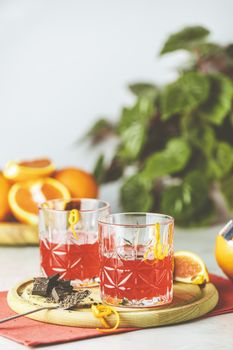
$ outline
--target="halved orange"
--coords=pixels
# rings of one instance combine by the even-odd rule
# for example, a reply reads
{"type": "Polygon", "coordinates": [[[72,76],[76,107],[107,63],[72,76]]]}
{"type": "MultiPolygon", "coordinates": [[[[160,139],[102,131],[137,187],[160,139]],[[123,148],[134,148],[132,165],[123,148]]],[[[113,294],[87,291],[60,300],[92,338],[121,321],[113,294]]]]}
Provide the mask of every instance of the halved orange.
{"type": "Polygon", "coordinates": [[[174,280],[177,281],[185,283],[198,284],[202,284],[206,282],[209,282],[209,278],[208,274],[207,269],[202,259],[197,255],[191,252],[187,251],[179,251],[174,254],[174,280]]]}
{"type": "Polygon", "coordinates": [[[31,180],[43,177],[47,177],[51,175],[55,170],[55,166],[53,162],[51,160],[47,159],[37,159],[37,160],[17,162],[15,161],[9,161],[6,165],[3,171],[5,178],[14,182],[24,181],[31,180]]]}
{"type": "Polygon", "coordinates": [[[225,238],[223,234],[219,234],[216,238],[215,253],[216,260],[219,266],[228,277],[233,281],[233,240],[232,238],[228,240],[225,238]]]}
{"type": "Polygon", "coordinates": [[[13,213],[16,218],[21,222],[30,224],[34,225],[38,224],[38,205],[43,202],[53,199],[70,199],[70,194],[66,187],[58,181],[52,178],[43,178],[36,180],[32,181],[20,182],[13,185],[10,190],[8,197],[10,206],[13,213]]]}
{"type": "Polygon", "coordinates": [[[10,187],[10,185],[7,179],[6,180],[0,171],[0,221],[4,220],[9,212],[10,210],[10,208],[8,202],[8,194],[10,187]]]}

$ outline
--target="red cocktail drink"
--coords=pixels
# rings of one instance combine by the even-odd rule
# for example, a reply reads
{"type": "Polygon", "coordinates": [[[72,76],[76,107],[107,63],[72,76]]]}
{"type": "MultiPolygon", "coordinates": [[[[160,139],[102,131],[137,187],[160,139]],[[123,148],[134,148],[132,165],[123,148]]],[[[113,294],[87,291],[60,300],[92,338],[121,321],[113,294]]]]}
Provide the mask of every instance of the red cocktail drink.
{"type": "Polygon", "coordinates": [[[99,281],[99,269],[100,265],[99,254],[98,231],[98,223],[97,221],[100,216],[109,214],[110,208],[109,204],[100,200],[94,199],[72,199],[70,200],[54,200],[41,204],[39,212],[39,227],[40,245],[41,271],[43,275],[48,276],[59,274],[63,280],[71,280],[76,286],[92,286],[99,281]]]}
{"type": "Polygon", "coordinates": [[[101,290],[105,300],[106,301],[114,304],[117,300],[119,302],[130,300],[135,300],[142,301],[148,299],[156,299],[163,301],[163,297],[172,292],[172,258],[170,255],[161,260],[144,260],[143,258],[134,260],[119,258],[112,258],[102,257],[101,262],[100,276],[101,282],[101,290]]]}
{"type": "Polygon", "coordinates": [[[124,213],[120,214],[113,214],[99,219],[100,268],[100,285],[102,302],[116,306],[135,307],[152,307],[171,303],[173,295],[173,218],[164,215],[149,213],[124,213]]]}
{"type": "Polygon", "coordinates": [[[80,280],[84,281],[87,279],[95,279],[99,274],[99,251],[98,253],[99,246],[98,242],[91,244],[82,244],[80,245],[76,243],[65,244],[59,243],[54,243],[50,242],[46,239],[40,241],[41,268],[43,272],[46,276],[50,276],[54,274],[59,273],[62,279],[69,280],[80,280]]]}

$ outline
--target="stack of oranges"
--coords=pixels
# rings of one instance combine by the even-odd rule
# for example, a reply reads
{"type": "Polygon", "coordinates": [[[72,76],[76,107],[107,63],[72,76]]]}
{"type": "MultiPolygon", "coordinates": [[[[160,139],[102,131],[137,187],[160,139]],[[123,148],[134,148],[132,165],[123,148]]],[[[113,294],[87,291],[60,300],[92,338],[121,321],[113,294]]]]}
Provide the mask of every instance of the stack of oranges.
{"type": "Polygon", "coordinates": [[[96,198],[98,195],[98,187],[96,182],[92,175],[80,169],[73,167],[56,170],[53,162],[48,159],[38,159],[38,160],[18,162],[13,161],[9,161],[1,173],[0,171],[0,221],[10,221],[12,218],[20,222],[35,225],[38,223],[38,207],[39,203],[52,199],[88,198],[96,198]]]}

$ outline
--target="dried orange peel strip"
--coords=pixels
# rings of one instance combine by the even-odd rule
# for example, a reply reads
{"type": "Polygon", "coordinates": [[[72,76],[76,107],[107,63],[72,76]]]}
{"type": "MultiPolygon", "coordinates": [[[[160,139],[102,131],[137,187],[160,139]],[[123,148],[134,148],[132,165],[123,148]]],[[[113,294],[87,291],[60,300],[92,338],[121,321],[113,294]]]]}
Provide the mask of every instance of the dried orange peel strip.
{"type": "Polygon", "coordinates": [[[147,264],[152,265],[156,263],[158,259],[159,260],[163,260],[166,256],[168,256],[169,251],[169,247],[166,245],[165,247],[161,242],[160,225],[161,224],[157,223],[155,225],[155,244],[147,250],[144,254],[144,260],[147,264]],[[148,257],[150,253],[154,253],[153,254],[154,259],[152,263],[148,262],[148,257]]]}
{"type": "Polygon", "coordinates": [[[69,218],[68,219],[70,226],[70,228],[73,234],[74,238],[78,238],[77,234],[75,230],[75,226],[78,222],[80,219],[80,215],[78,210],[76,209],[72,209],[69,214],[69,218]]]}
{"type": "Polygon", "coordinates": [[[104,329],[98,328],[96,328],[98,331],[106,333],[109,332],[116,330],[118,328],[120,321],[119,313],[113,308],[109,306],[101,305],[103,304],[99,304],[97,305],[93,305],[91,306],[91,310],[93,314],[96,318],[99,318],[102,324],[105,328],[104,329]],[[113,313],[114,313],[116,317],[116,322],[115,324],[111,329],[104,317],[106,317],[112,314],[113,313]]]}

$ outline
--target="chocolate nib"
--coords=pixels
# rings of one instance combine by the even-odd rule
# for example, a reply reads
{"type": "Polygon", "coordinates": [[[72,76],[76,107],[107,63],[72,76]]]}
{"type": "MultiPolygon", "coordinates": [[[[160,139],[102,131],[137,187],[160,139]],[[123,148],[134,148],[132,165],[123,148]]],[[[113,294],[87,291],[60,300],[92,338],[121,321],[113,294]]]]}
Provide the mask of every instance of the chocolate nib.
{"type": "Polygon", "coordinates": [[[32,293],[32,295],[46,296],[50,293],[48,293],[49,287],[49,280],[46,278],[43,277],[39,278],[34,278],[32,293]]]}
{"type": "Polygon", "coordinates": [[[65,298],[68,294],[72,293],[73,289],[72,286],[68,286],[65,288],[61,286],[60,287],[60,283],[59,285],[53,288],[52,291],[51,295],[55,301],[55,302],[59,302],[65,298]]]}
{"type": "Polygon", "coordinates": [[[60,301],[60,304],[63,306],[61,307],[70,308],[78,304],[89,295],[90,295],[91,292],[89,290],[85,290],[83,291],[78,291],[72,292],[72,293],[65,296],[63,300],[60,301]]]}
{"type": "MultiPolygon", "coordinates": [[[[48,278],[50,282],[50,283],[52,286],[57,284],[55,283],[58,283],[58,280],[60,276],[59,274],[54,274],[56,275],[49,276],[48,278]]],[[[66,281],[69,282],[70,284],[70,281],[66,281]]]]}
{"type": "Polygon", "coordinates": [[[32,294],[41,296],[46,297],[50,295],[52,290],[59,282],[58,283],[59,274],[58,274],[47,277],[38,277],[34,278],[33,285],[32,294]]]}
{"type": "Polygon", "coordinates": [[[69,280],[60,280],[59,279],[58,284],[59,287],[69,291],[71,288],[71,290],[73,289],[71,285],[69,280]]]}

